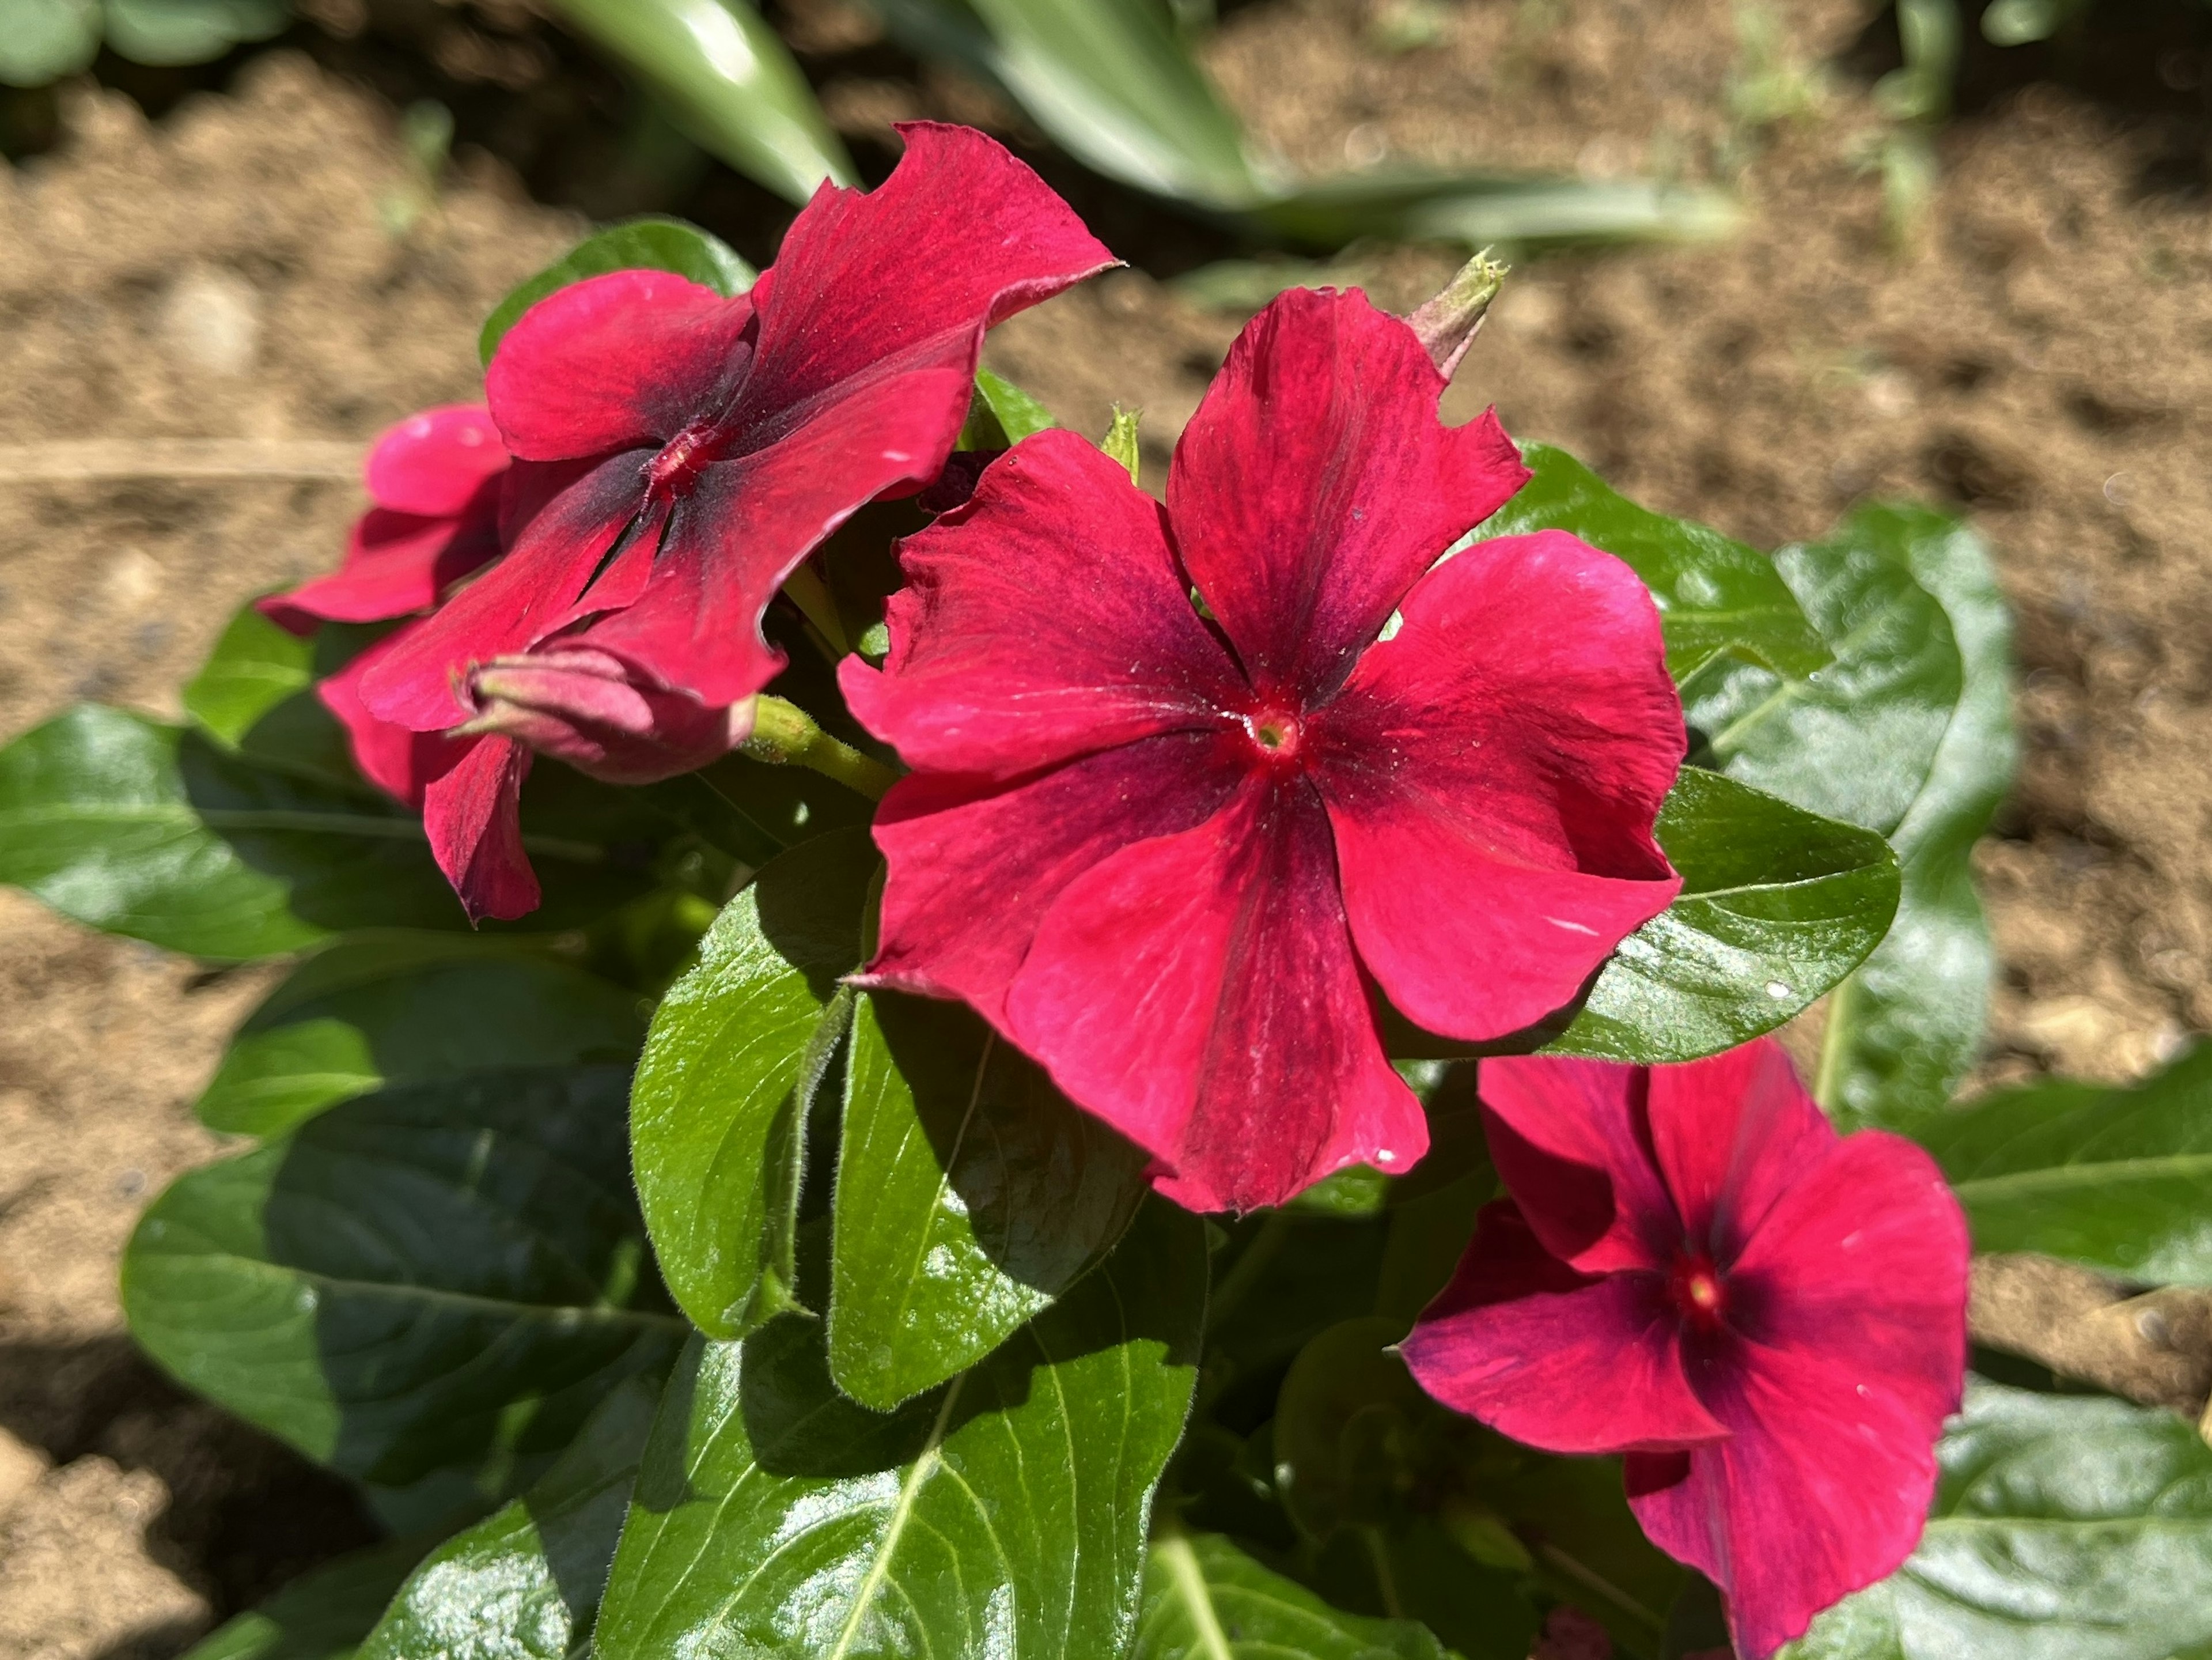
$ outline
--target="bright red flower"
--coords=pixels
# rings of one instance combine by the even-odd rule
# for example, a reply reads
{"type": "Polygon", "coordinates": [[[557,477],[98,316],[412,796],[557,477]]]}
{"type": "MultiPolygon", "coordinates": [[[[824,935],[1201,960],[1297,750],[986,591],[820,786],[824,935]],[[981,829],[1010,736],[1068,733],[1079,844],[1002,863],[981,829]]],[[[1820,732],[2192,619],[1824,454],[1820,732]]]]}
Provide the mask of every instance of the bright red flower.
{"type": "Polygon", "coordinates": [[[501,485],[510,459],[488,412],[480,405],[453,404],[422,410],[381,434],[367,456],[363,477],[373,506],[354,525],[339,570],[257,603],[263,614],[293,633],[306,635],[322,621],[375,622],[429,609],[449,585],[476,570],[497,555],[501,485]]]}
{"type": "Polygon", "coordinates": [[[1625,934],[1667,906],[1680,886],[1650,832],[1686,745],[1651,599],[1626,565],[1559,532],[1480,543],[1431,570],[1447,547],[1507,500],[1528,476],[1493,417],[1450,429],[1437,416],[1444,380],[1411,330],[1358,295],[1292,291],[1250,324],[1178,445],[1164,509],[1083,439],[1054,430],[1030,438],[984,471],[973,499],[902,545],[908,586],[890,604],[891,651],[881,672],[848,658],[841,676],[855,716],[917,769],[884,800],[875,836],[890,866],[870,982],[965,1000],[1048,1069],[1067,1094],[1156,1155],[1163,1191],[1198,1210],[1271,1206],[1350,1162],[1402,1170],[1426,1149],[1422,1108],[1385,1058],[1369,981],[1425,1026],[1469,1040],[1499,1037],[1565,1006],[1625,934]]]}
{"type": "Polygon", "coordinates": [[[922,123],[902,128],[908,148],[887,182],[869,194],[824,185],[791,226],[776,265],[746,295],[729,300],[664,271],[623,271],[563,288],[533,306],[503,338],[487,375],[489,404],[509,447],[519,459],[576,463],[578,477],[519,532],[503,563],[451,602],[366,680],[363,693],[377,714],[417,730],[447,730],[476,715],[464,691],[473,667],[522,653],[589,617],[594,646],[708,708],[733,705],[769,682],[783,661],[761,635],[762,614],[790,571],[855,509],[879,496],[915,492],[937,477],[965,418],[984,330],[1115,262],[1034,173],[985,137],[965,129],[922,123]]]}
{"type": "Polygon", "coordinates": [[[1778,1043],[1764,1040],[1698,1063],[1648,1068],[1536,1057],[1484,1061],[1480,1082],[1494,1159],[1513,1199],[1486,1207],[1454,1281],[1424,1313],[1401,1349],[1416,1378],[1438,1400],[1531,1445],[1565,1453],[1626,1452],[1629,1502],[1654,1543],[1706,1574],[1723,1592],[1737,1653],[1758,1660],[1802,1633],[1817,1611],[1896,1569],[1917,1542],[1937,1475],[1932,1444],[1961,1393],[1969,1244],[1963,1216],[1931,1158],[1914,1145],[1880,1131],[1839,1136],[1801,1086],[1778,1043]]]}

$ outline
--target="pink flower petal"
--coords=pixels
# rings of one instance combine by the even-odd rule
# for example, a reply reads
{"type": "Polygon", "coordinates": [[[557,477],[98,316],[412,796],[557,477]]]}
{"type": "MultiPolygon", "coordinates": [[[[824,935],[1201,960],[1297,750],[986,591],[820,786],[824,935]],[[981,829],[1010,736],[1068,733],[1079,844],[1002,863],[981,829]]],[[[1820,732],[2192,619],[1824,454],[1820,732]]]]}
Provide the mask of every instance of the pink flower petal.
{"type": "Polygon", "coordinates": [[[453,518],[460,515],[485,484],[505,471],[510,459],[488,410],[478,404],[449,404],[422,410],[382,433],[372,448],[365,464],[365,484],[373,501],[384,509],[419,517],[453,518]]]}
{"type": "Polygon", "coordinates": [[[1765,1037],[1702,1061],[1652,1069],[1648,1111],[1655,1154],[1687,1231],[1723,1266],[1732,1262],[1776,1201],[1804,1177],[1806,1169],[1836,1146],[1838,1134],[1802,1085],[1778,1042],[1765,1037]]]}
{"type": "Polygon", "coordinates": [[[1426,1122],[1419,1102],[1386,1061],[1331,876],[1334,856],[1324,811],[1307,784],[1254,777],[1221,812],[1193,830],[1132,844],[1070,885],[1046,915],[1006,1000],[1009,1029],[1018,1045],[1042,1062],[1068,1094],[1160,1159],[1170,1171],[1159,1190],[1190,1209],[1242,1211],[1279,1203],[1353,1161],[1402,1170],[1427,1150],[1426,1122]]]}
{"type": "Polygon", "coordinates": [[[1664,1268],[1684,1243],[1682,1225],[1647,1152],[1647,1069],[1595,1061],[1543,1056],[1513,1056],[1481,1061],[1478,1086],[1486,1110],[1491,1151],[1501,1177],[1547,1250],[1583,1272],[1664,1268]]]}
{"type": "Polygon", "coordinates": [[[1324,691],[1340,683],[1416,580],[1454,541],[1500,507],[1529,476],[1492,415],[1458,429],[1443,427],[1436,409],[1445,383],[1409,327],[1373,307],[1362,294],[1291,289],[1277,299],[1240,336],[1179,443],[1169,478],[1167,502],[1184,563],[1260,692],[1324,691]]]}
{"type": "Polygon", "coordinates": [[[659,447],[699,418],[726,405],[750,360],[743,343],[754,318],[751,301],[743,295],[729,300],[670,271],[626,269],[558,289],[528,309],[501,340],[485,377],[491,413],[514,455],[535,461],[580,458],[626,447],[659,447]]]}
{"type": "Polygon", "coordinates": [[[878,809],[872,835],[890,865],[882,902],[879,949],[864,982],[966,1000],[1011,1037],[1006,994],[1048,909],[1069,884],[1132,842],[1185,831],[1211,818],[1231,796],[1243,774],[1232,740],[1219,735],[1176,733],[1143,740],[1073,762],[1008,789],[965,778],[914,775],[896,784],[878,809]]]}
{"type": "Polygon", "coordinates": [[[368,622],[399,617],[431,608],[445,588],[496,557],[499,550],[490,500],[458,518],[428,518],[374,508],[356,521],[340,569],[284,593],[255,602],[260,612],[297,634],[308,634],[319,621],[368,622]]]}
{"type": "Polygon", "coordinates": [[[362,701],[360,686],[362,677],[403,641],[410,628],[404,626],[361,652],[336,674],[317,684],[317,696],[345,729],[352,757],[364,777],[410,807],[422,809],[427,787],[467,754],[474,740],[450,739],[438,733],[418,733],[374,716],[362,701]]]}
{"type": "Polygon", "coordinates": [[[1532,1025],[1570,1002],[1626,935],[1670,904],[1680,885],[1653,838],[1651,827],[1686,745],[1680,702],[1665,668],[1656,612],[1644,586],[1621,562],[1558,532],[1478,544],[1421,579],[1406,598],[1400,632],[1366,652],[1340,696],[1316,721],[1328,751],[1322,781],[1339,840],[1346,899],[1362,956],[1395,1006],[1425,1028],[1483,1042],[1532,1025]]]}
{"type": "MultiPolygon", "coordinates": [[[[526,519],[508,556],[427,618],[362,682],[362,698],[378,716],[420,731],[444,730],[465,722],[476,712],[465,690],[469,671],[494,658],[524,650],[557,627],[636,512],[640,498],[635,479],[643,457],[634,452],[610,457],[526,519]]],[[[641,537],[658,535],[659,520],[649,512],[636,531],[641,537]]]]}
{"type": "Polygon", "coordinates": [[[486,918],[514,920],[538,908],[541,892],[522,843],[519,812],[520,789],[533,759],[528,748],[501,737],[477,739],[457,763],[428,787],[424,800],[425,826],[434,858],[453,887],[472,924],[486,918]]]}
{"type": "MultiPolygon", "coordinates": [[[[936,367],[972,381],[984,329],[1118,262],[1032,170],[986,137],[968,128],[918,122],[900,126],[907,149],[887,180],[866,194],[824,184],[789,228],[773,270],[754,290],[761,321],[752,370],[733,421],[747,429],[780,415],[826,397],[842,397],[855,380],[936,367]]],[[[966,413],[963,400],[958,417],[912,453],[918,485],[937,477],[966,413]]]]}
{"type": "Polygon", "coordinates": [[[880,673],[852,657],[841,665],[841,681],[855,718],[914,766],[1002,778],[1166,730],[1218,727],[1247,696],[1234,666],[1194,611],[1157,503],[1131,483],[1126,470],[1082,437],[1062,430],[1038,433],[988,470],[969,502],[901,545],[907,584],[890,602],[890,653],[880,673]]]}
{"type": "Polygon", "coordinates": [[[1571,1455],[1699,1445],[1720,1439],[1729,1432],[1700,1404],[1684,1374],[1678,1337],[1679,1320],[1657,1274],[1580,1274],[1549,1253],[1514,1203],[1486,1205],[1453,1281],[1425,1310],[1400,1348],[1418,1382],[1436,1399],[1530,1445],[1571,1455]]]}

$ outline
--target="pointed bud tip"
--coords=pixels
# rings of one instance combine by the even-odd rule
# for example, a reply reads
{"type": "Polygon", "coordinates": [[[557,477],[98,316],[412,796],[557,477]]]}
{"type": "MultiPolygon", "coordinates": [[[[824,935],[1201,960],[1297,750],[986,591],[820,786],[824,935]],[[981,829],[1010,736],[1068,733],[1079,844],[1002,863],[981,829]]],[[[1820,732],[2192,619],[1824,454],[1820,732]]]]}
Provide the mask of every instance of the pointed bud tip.
{"type": "Polygon", "coordinates": [[[1405,319],[1446,380],[1450,380],[1472,344],[1511,269],[1485,249],[1476,253],[1438,294],[1405,319]]]}

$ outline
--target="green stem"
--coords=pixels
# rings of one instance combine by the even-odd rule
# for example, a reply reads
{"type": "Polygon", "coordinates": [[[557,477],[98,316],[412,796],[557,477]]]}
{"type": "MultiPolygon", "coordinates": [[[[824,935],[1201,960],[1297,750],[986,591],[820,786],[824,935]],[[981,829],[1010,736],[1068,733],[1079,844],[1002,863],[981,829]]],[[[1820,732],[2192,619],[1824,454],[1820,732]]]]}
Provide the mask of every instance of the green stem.
{"type": "Polygon", "coordinates": [[[744,755],[770,763],[802,765],[830,778],[871,800],[880,800],[897,777],[892,769],[823,732],[807,712],[782,699],[764,695],[757,698],[753,733],[739,747],[744,755]]]}

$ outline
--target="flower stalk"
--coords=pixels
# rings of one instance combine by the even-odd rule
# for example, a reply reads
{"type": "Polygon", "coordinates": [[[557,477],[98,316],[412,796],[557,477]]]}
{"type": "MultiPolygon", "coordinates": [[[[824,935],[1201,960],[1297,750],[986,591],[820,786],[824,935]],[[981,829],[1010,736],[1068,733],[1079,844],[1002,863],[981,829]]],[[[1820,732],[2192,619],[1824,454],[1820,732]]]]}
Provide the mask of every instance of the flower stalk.
{"type": "Polygon", "coordinates": [[[890,768],[827,733],[805,710],[781,698],[764,695],[756,697],[752,732],[738,747],[741,753],[764,763],[804,766],[830,778],[872,800],[880,800],[898,776],[890,768]]]}

